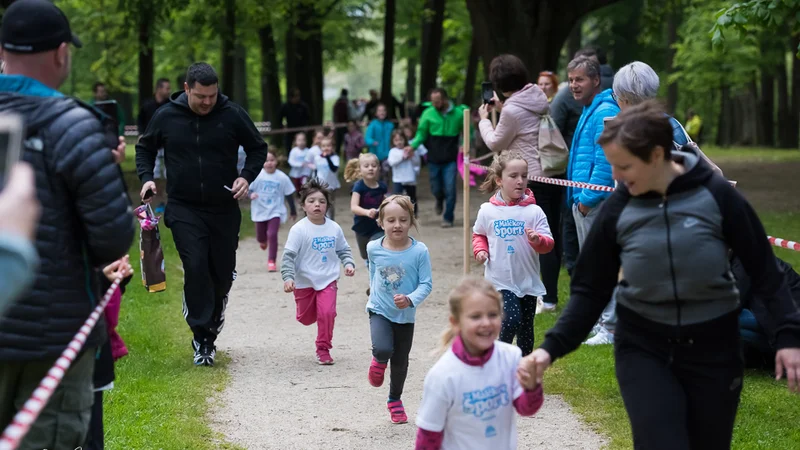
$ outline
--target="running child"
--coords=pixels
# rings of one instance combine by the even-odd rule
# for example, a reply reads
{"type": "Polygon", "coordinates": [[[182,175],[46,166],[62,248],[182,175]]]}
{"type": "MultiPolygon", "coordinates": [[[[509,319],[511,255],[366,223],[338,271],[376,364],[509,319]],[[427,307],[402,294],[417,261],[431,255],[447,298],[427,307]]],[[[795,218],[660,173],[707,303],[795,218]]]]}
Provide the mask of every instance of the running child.
{"type": "Polygon", "coordinates": [[[329,203],[330,193],[326,185],[315,179],[312,179],[301,188],[301,205],[306,214],[305,218],[297,222],[290,230],[284,249],[281,267],[281,273],[285,292],[294,294],[296,305],[296,319],[302,324],[307,326],[317,322],[316,354],[319,365],[332,365],[334,361],[330,354],[336,310],[337,290],[337,281],[340,276],[339,262],[345,267],[345,276],[352,277],[355,273],[355,267],[350,248],[339,225],[331,219],[326,218],[326,212],[329,203]]]}
{"type": "Polygon", "coordinates": [[[316,178],[327,185],[330,193],[328,205],[328,217],[335,220],[335,205],[335,191],[341,186],[338,177],[338,171],[340,163],[340,158],[334,151],[334,138],[329,136],[324,136],[319,140],[320,152],[310,151],[307,157],[307,161],[312,169],[312,178],[316,178]]]}
{"type": "Polygon", "coordinates": [[[391,421],[397,425],[408,421],[401,398],[408,368],[408,359],[412,344],[416,310],[432,291],[432,275],[429,251],[425,244],[410,237],[408,233],[412,226],[416,227],[416,220],[413,213],[413,205],[407,196],[394,195],[385,199],[379,208],[379,223],[386,233],[383,238],[369,242],[367,248],[369,263],[371,291],[366,309],[369,314],[373,358],[369,367],[368,378],[371,385],[377,387],[382,386],[387,365],[391,362],[390,386],[387,404],[391,421]]]}
{"type": "Polygon", "coordinates": [[[345,158],[347,162],[358,157],[362,152],[366,144],[362,133],[356,121],[351,119],[347,124],[348,130],[344,137],[345,149],[345,158]]]}
{"type": "Polygon", "coordinates": [[[294,147],[291,150],[289,154],[288,162],[291,168],[289,174],[296,191],[299,192],[301,187],[305,182],[307,178],[311,174],[311,170],[306,160],[307,155],[309,151],[306,144],[306,137],[305,133],[301,132],[295,135],[294,147]]]}
{"type": "Polygon", "coordinates": [[[287,218],[286,202],[290,207],[290,214],[292,221],[296,222],[296,210],[293,197],[295,190],[292,180],[282,171],[277,170],[277,158],[274,150],[270,148],[262,170],[250,186],[251,212],[251,218],[256,226],[256,236],[262,250],[269,249],[267,267],[269,272],[277,272],[276,261],[278,246],[278,233],[281,224],[286,222],[287,218]]]}
{"type": "Polygon", "coordinates": [[[401,194],[405,193],[411,200],[414,205],[414,213],[416,217],[418,211],[416,195],[416,185],[421,163],[420,158],[416,152],[408,146],[408,141],[402,129],[393,131],[391,138],[393,147],[390,151],[387,160],[392,169],[393,194],[401,194]]]}
{"type": "Polygon", "coordinates": [[[371,241],[383,237],[384,233],[377,221],[378,217],[378,209],[388,193],[388,187],[380,179],[380,163],[376,155],[369,153],[362,153],[357,158],[349,161],[345,169],[345,182],[355,182],[352,191],[350,206],[355,217],[352,229],[356,233],[356,238],[361,256],[365,261],[367,268],[369,268],[369,263],[367,251],[367,244],[371,241]]]}
{"type": "Polygon", "coordinates": [[[443,335],[443,345],[447,350],[425,376],[423,395],[416,421],[418,427],[415,450],[457,449],[461,450],[480,449],[512,450],[517,448],[516,414],[530,417],[539,410],[543,402],[543,390],[533,377],[518,379],[517,372],[522,356],[519,348],[497,340],[500,333],[503,307],[501,296],[488,280],[471,277],[465,279],[451,292],[448,300],[450,311],[450,326],[443,335]]]}
{"type": "Polygon", "coordinates": [[[489,201],[481,206],[473,230],[473,253],[478,262],[485,263],[485,276],[503,296],[504,314],[500,340],[510,344],[515,337],[524,357],[533,351],[535,310],[538,296],[545,296],[546,290],[540,278],[540,266],[538,254],[550,252],[555,245],[543,210],[536,203],[532,193],[527,187],[527,164],[520,153],[507,153],[495,157],[481,190],[494,192],[489,201]]]}

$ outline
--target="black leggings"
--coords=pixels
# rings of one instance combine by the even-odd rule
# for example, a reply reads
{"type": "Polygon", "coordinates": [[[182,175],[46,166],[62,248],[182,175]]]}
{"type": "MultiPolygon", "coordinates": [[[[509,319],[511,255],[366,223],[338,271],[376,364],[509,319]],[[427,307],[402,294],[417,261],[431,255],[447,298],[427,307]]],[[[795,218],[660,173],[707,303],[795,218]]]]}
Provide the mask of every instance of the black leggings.
{"type": "Polygon", "coordinates": [[[529,354],[533,351],[534,339],[534,321],[536,305],[536,298],[532,296],[518,297],[510,291],[502,290],[501,293],[503,297],[504,307],[504,313],[500,335],[500,340],[507,343],[511,344],[516,335],[518,347],[522,350],[523,357],[529,354]]]}
{"type": "Polygon", "coordinates": [[[635,449],[657,450],[678,449],[729,450],[742,386],[743,368],[736,317],[735,312],[704,323],[681,327],[679,340],[676,328],[648,321],[619,305],[617,309],[619,320],[615,336],[615,357],[616,373],[623,399],[631,424],[635,449]]]}

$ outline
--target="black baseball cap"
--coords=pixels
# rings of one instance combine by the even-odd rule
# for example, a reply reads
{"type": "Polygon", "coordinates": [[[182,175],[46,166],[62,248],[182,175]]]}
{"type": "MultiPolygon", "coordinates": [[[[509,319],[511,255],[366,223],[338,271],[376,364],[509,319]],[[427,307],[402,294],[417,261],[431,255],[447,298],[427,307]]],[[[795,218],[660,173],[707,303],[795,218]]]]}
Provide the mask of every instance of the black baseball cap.
{"type": "Polygon", "coordinates": [[[48,0],[16,0],[6,10],[3,16],[0,31],[0,41],[3,49],[16,53],[38,53],[52,50],[57,48],[64,42],[71,43],[78,48],[82,47],[82,43],[71,30],[68,19],[60,9],[48,0]]]}

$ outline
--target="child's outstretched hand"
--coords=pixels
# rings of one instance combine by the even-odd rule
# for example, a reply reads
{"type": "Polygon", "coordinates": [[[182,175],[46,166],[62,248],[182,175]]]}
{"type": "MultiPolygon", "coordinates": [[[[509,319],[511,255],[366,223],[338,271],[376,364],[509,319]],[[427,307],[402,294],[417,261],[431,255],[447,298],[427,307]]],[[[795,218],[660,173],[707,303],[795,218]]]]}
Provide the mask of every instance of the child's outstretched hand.
{"type": "Polygon", "coordinates": [[[406,295],[399,294],[395,294],[394,297],[394,302],[397,308],[402,309],[408,308],[411,304],[410,300],[409,299],[406,295]]]}
{"type": "Polygon", "coordinates": [[[133,269],[129,262],[129,256],[127,255],[113,262],[104,268],[103,272],[107,279],[112,282],[118,278],[125,279],[133,274],[133,269]]]}
{"type": "Polygon", "coordinates": [[[373,219],[377,219],[379,212],[377,209],[373,208],[369,210],[369,217],[373,219]]]}
{"type": "Polygon", "coordinates": [[[256,194],[255,192],[250,194],[250,199],[252,200],[256,200],[258,197],[257,192],[256,194]]]}
{"type": "Polygon", "coordinates": [[[355,275],[355,267],[351,265],[349,265],[345,267],[345,275],[349,277],[351,277],[355,275]]]}
{"type": "Polygon", "coordinates": [[[540,237],[538,233],[534,230],[529,228],[525,228],[525,232],[529,241],[530,242],[535,245],[539,243],[540,239],[540,237]]]}
{"type": "Polygon", "coordinates": [[[284,282],[284,292],[289,293],[294,292],[295,288],[295,284],[293,280],[288,280],[284,282]]]}
{"type": "Polygon", "coordinates": [[[297,219],[297,215],[291,215],[290,218],[293,223],[296,223],[297,219]]]}
{"type": "Polygon", "coordinates": [[[489,256],[488,252],[484,251],[480,251],[475,257],[478,262],[482,263],[486,262],[489,258],[489,256]]]}

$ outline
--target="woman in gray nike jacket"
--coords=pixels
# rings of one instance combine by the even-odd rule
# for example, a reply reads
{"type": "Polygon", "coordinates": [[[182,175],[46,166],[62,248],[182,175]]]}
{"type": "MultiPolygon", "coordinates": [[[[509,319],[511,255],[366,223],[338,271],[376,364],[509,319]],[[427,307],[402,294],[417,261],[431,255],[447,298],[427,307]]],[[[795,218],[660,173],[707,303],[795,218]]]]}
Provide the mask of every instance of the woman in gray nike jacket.
{"type": "Polygon", "coordinates": [[[582,248],[571,283],[571,301],[554,327],[547,334],[542,346],[522,361],[518,375],[523,379],[534,377],[540,382],[544,370],[555,360],[577,348],[599,317],[616,286],[618,322],[615,339],[616,375],[631,424],[635,449],[729,449],[742,386],[743,370],[738,323],[739,295],[730,268],[729,251],[739,258],[775,322],[776,372],[780,378],[786,372],[790,391],[800,392],[800,307],[792,298],[757,215],[745,199],[689,147],[672,152],[672,126],[659,104],[649,101],[622,111],[606,128],[599,140],[620,186],[605,203],[582,248]],[[623,269],[624,277],[618,281],[619,268],[623,269]]]}

